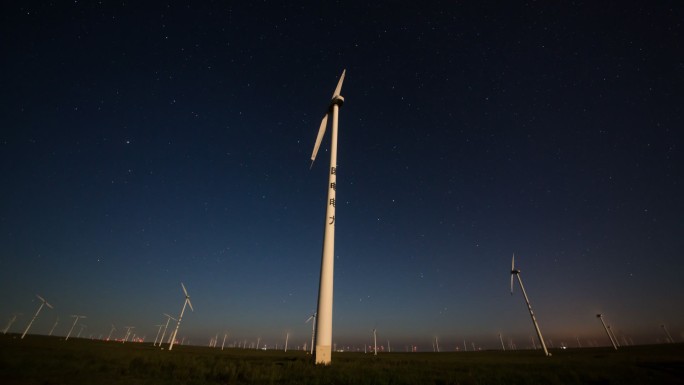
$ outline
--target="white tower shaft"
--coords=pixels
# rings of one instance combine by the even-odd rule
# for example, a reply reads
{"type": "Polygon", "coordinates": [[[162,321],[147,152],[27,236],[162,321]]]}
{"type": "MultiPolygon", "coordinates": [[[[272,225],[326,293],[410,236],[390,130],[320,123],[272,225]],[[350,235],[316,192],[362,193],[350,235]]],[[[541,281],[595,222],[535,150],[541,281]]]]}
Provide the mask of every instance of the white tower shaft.
{"type": "Polygon", "coordinates": [[[335,96],[332,103],[332,123],[329,177],[324,237],[320,278],[317,317],[315,359],[316,364],[330,364],[331,360],[332,332],[333,290],[334,266],[335,215],[336,195],[337,149],[339,104],[343,102],[339,96],[335,96]]]}
{"type": "Polygon", "coordinates": [[[543,349],[546,356],[550,355],[548,351],[541,332],[534,314],[530,303],[522,282],[519,272],[514,275],[516,275],[527,306],[532,320],[538,337],[543,349]]]}
{"type": "Polygon", "coordinates": [[[177,321],[177,324],[172,336],[168,351],[169,350],[172,350],[177,334],[187,303],[188,305],[188,301],[187,297],[183,304],[182,310],[177,321]]]}
{"type": "Polygon", "coordinates": [[[45,304],[44,300],[39,307],[37,311],[27,326],[24,332],[21,337],[21,339],[23,339],[27,333],[31,326],[33,322],[34,322],[41,310],[45,304]]]}

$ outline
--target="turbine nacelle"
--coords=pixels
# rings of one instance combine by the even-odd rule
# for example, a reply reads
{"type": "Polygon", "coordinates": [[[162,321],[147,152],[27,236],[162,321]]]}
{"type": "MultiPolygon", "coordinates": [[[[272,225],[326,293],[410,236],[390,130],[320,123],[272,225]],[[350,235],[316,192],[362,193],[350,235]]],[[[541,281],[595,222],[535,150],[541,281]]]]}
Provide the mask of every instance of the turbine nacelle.
{"type": "Polygon", "coordinates": [[[314,162],[320,146],[327,127],[328,118],[329,118],[332,107],[336,105],[341,106],[344,102],[344,98],[340,94],[346,71],[344,70],[339,80],[335,90],[332,97],[328,110],[324,116],[321,122],[316,140],[313,151],[311,157],[311,168],[314,162]]]}

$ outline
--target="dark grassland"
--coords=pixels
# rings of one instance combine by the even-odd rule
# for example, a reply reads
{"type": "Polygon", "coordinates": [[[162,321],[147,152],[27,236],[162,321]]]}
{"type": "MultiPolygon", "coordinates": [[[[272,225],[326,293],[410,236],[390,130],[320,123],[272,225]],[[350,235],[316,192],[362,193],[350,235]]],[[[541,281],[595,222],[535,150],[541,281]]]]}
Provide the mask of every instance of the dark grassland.
{"type": "Polygon", "coordinates": [[[176,346],[172,352],[152,347],[149,343],[122,343],[60,338],[28,335],[23,341],[16,335],[0,335],[0,384],[208,384],[684,384],[684,344],[627,347],[616,352],[607,348],[554,350],[551,358],[543,357],[539,351],[498,351],[451,353],[385,353],[375,357],[370,354],[356,353],[335,353],[331,367],[313,366],[310,356],[298,351],[264,351],[229,349],[223,350],[204,347],[176,346]]]}

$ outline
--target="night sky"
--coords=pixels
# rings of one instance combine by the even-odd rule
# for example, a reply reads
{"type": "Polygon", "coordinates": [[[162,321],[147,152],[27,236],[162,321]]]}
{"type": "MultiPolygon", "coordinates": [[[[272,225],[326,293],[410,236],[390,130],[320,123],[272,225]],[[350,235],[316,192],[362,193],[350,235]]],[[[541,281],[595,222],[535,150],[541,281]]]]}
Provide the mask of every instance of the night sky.
{"type": "Polygon", "coordinates": [[[346,69],[339,129],[333,339],[339,347],[372,344],[372,329],[377,328],[379,341],[399,350],[412,343],[427,352],[437,336],[443,351],[462,345],[499,348],[498,333],[525,349],[535,333],[518,286],[510,296],[510,260],[513,255],[548,345],[609,344],[595,313],[603,313],[621,341],[664,342],[663,323],[678,342],[684,338],[684,158],[684,62],[683,7],[677,2],[492,2],[312,2],[305,5],[274,2],[28,2],[2,4],[0,88],[0,328],[16,313],[23,313],[9,331],[22,332],[39,304],[38,293],[55,307],[43,309],[30,332],[46,335],[59,316],[55,335],[67,334],[73,314],[86,315],[84,336],[106,336],[113,322],[121,339],[126,325],[152,342],[165,312],[177,316],[183,303],[182,281],[188,289],[195,312],[186,311],[178,336],[206,345],[212,337],[229,333],[227,344],[243,340],[282,345],[289,331],[291,348],[309,341],[312,328],[304,322],[316,308],[326,199],[330,135],[326,137],[312,169],[309,161],[319,125],[341,72],[346,69]]]}

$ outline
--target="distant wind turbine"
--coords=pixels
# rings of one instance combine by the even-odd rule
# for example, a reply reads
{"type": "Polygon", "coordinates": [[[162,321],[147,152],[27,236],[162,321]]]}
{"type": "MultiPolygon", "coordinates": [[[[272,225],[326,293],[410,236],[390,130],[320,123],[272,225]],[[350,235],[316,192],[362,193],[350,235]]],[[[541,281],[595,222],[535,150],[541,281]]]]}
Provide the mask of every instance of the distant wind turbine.
{"type": "Polygon", "coordinates": [[[83,331],[87,326],[83,324],[80,324],[81,328],[76,338],[80,338],[80,334],[81,335],[83,331]]]}
{"type": "Polygon", "coordinates": [[[153,326],[158,327],[158,331],[155,337],[155,342],[154,340],[153,346],[157,346],[156,345],[160,332],[161,332],[161,328],[165,325],[163,324],[158,324],[160,325],[155,325],[153,326]]]}
{"type": "Polygon", "coordinates": [[[162,314],[167,317],[167,321],[164,327],[164,330],[160,339],[159,340],[159,345],[160,347],[164,340],[164,339],[170,320],[173,319],[174,321],[178,321],[175,318],[165,313],[162,314]]]}
{"type": "Polygon", "coordinates": [[[666,325],[662,324],[661,323],[661,327],[664,331],[666,335],[669,340],[670,343],[674,343],[674,339],[672,337],[666,327],[666,325]]]}
{"type": "Polygon", "coordinates": [[[190,297],[183,283],[181,281],[181,284],[183,291],[185,295],[185,301],[178,319],[176,327],[173,333],[169,347],[169,350],[172,350],[175,340],[184,312],[186,305],[190,306],[191,311],[195,312],[194,311],[193,307],[190,301],[190,297]]]}
{"type": "Polygon", "coordinates": [[[613,338],[613,337],[610,332],[608,327],[605,323],[603,317],[603,315],[599,313],[599,314],[596,315],[597,318],[599,318],[615,350],[617,350],[618,349],[616,343],[613,338]]]}
{"type": "Polygon", "coordinates": [[[500,343],[501,341],[502,350],[504,351],[506,350],[505,347],[503,340],[502,335],[503,334],[499,333],[500,343]]]}
{"type": "Polygon", "coordinates": [[[131,329],[133,329],[136,327],[132,326],[127,326],[126,328],[125,326],[126,332],[122,342],[123,343],[127,342],[129,337],[131,333],[131,329]]]}
{"type": "Polygon", "coordinates": [[[115,327],[112,323],[112,327],[109,334],[107,338],[107,341],[109,341],[113,332],[117,329],[115,327]]]}
{"type": "Polygon", "coordinates": [[[225,341],[227,337],[228,334],[226,333],[224,333],[224,336],[221,348],[221,350],[224,350],[225,341]]]}
{"type": "Polygon", "coordinates": [[[74,322],[67,335],[65,339],[66,342],[69,338],[71,334],[79,319],[83,318],[87,318],[86,316],[78,315],[72,315],[70,316],[74,318],[74,322]]]}
{"type": "Polygon", "coordinates": [[[14,313],[8,322],[8,323],[4,330],[3,329],[3,334],[6,334],[12,325],[16,320],[18,315],[22,315],[18,313],[14,313]]]}
{"type": "Polygon", "coordinates": [[[312,329],[310,353],[311,354],[313,355],[314,345],[314,339],[316,327],[316,319],[317,313],[315,312],[304,322],[307,323],[312,320],[312,329]]]}
{"type": "Polygon", "coordinates": [[[377,356],[377,337],[376,328],[373,329],[374,347],[374,355],[377,356]]]}
{"type": "Polygon", "coordinates": [[[48,335],[49,336],[51,336],[53,333],[55,329],[58,324],[59,320],[59,318],[58,316],[50,331],[48,335]]]}
{"type": "Polygon", "coordinates": [[[287,352],[289,337],[289,332],[287,332],[286,335],[285,345],[284,348],[284,352],[287,352]]]}
{"type": "Polygon", "coordinates": [[[41,303],[33,318],[32,318],[21,337],[21,339],[23,339],[27,333],[30,328],[32,324],[35,320],[43,307],[43,306],[47,306],[51,309],[53,309],[53,306],[49,304],[46,300],[39,295],[36,294],[36,296],[41,302],[41,303]]]}
{"type": "Polygon", "coordinates": [[[326,205],[326,214],[321,267],[319,288],[315,350],[316,354],[315,363],[327,365],[331,363],[332,337],[333,284],[334,272],[334,249],[336,190],[338,121],[339,110],[345,99],[340,94],[346,71],[344,70],[339,80],[326,113],[321,122],[311,158],[312,166],[315,159],[325,133],[328,119],[332,112],[332,125],[328,190],[326,205]]]}
{"type": "Polygon", "coordinates": [[[511,296],[513,293],[514,276],[517,278],[527,306],[538,337],[543,349],[546,356],[552,356],[548,351],[539,327],[534,314],[530,303],[522,282],[520,275],[520,270],[516,270],[514,264],[514,253],[512,258],[511,273],[511,282],[510,280],[511,296]]]}

